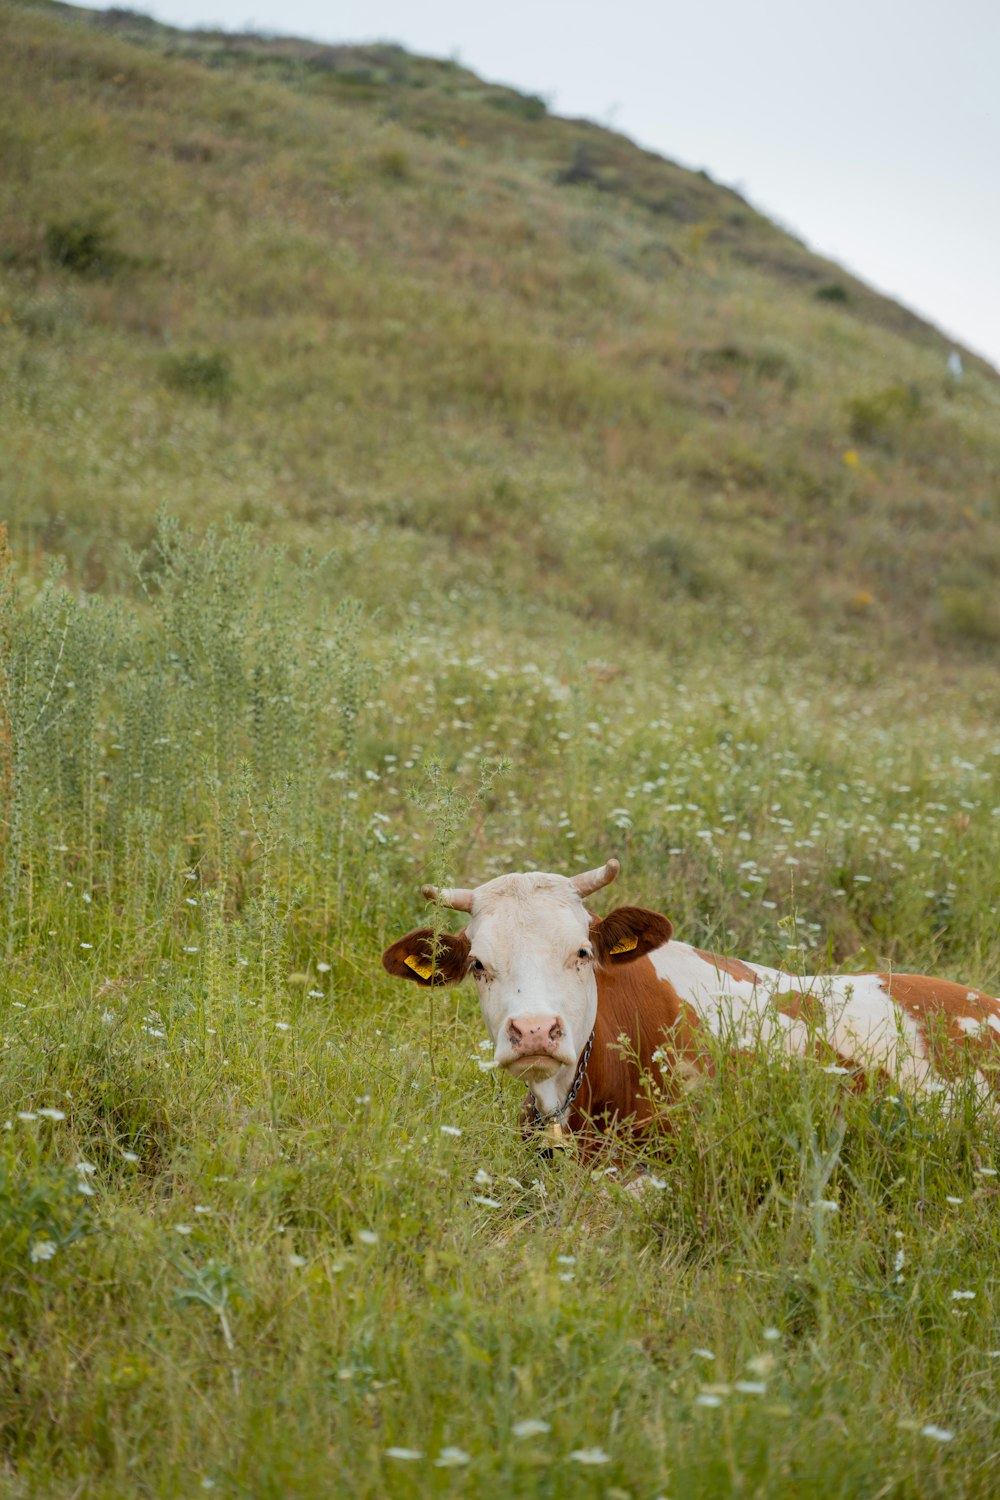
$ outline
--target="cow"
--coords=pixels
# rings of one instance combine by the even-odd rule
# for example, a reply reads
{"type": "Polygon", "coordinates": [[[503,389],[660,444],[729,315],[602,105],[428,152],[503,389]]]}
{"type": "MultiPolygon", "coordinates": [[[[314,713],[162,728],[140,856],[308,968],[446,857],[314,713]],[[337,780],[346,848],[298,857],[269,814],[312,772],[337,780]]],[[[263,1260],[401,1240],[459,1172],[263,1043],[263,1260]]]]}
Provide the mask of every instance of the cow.
{"type": "Polygon", "coordinates": [[[571,878],[540,871],[503,875],[473,889],[422,889],[427,899],[469,915],[463,931],[447,934],[425,926],[395,941],[382,956],[387,972],[426,987],[473,979],[494,1051],[495,1068],[528,1084],[528,1097],[522,1119],[556,1145],[578,1131],[590,1142],[616,1126],[640,1133],[664,1120],[663,1106],[713,1066],[713,1056],[744,1053],[775,1043],[786,1055],[817,1056],[829,1072],[844,1073],[855,1088],[879,1081],[912,1093],[951,1093],[958,1078],[971,1075],[978,1096],[988,1101],[1000,1077],[1000,1001],[964,984],[906,973],[801,975],[708,952],[673,938],[669,918],[641,907],[623,905],[601,918],[586,910],[585,899],[617,878],[620,862],[610,858],[604,865],[571,878]]]}

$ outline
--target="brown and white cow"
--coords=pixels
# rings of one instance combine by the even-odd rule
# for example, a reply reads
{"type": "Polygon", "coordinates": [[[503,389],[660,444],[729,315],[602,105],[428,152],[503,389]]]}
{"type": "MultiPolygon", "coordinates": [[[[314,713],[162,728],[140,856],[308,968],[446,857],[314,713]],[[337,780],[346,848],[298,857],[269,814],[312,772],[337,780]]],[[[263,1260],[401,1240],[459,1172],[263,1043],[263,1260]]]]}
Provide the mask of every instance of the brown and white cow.
{"type": "Polygon", "coordinates": [[[498,1068],[529,1085],[528,1119],[556,1133],[627,1123],[639,1128],[652,1124],[658,1109],[642,1077],[653,1077],[662,1098],[675,1097],[681,1082],[709,1064],[706,1032],[737,1053],[776,1043],[786,1054],[819,1056],[825,1067],[861,1080],[877,1076],[906,1091],[949,1092],[957,1076],[971,1074],[984,1100],[1000,1074],[979,1064],[1000,1064],[1000,1001],[958,983],[908,974],[800,975],[722,957],[674,940],[668,918],[643,908],[624,906],[599,919],[585,908],[584,898],[616,879],[620,865],[615,859],[573,878],[538,872],[500,876],[474,889],[423,890],[428,899],[470,914],[464,931],[440,934],[435,954],[433,928],[422,928],[394,942],[382,956],[387,971],[425,986],[474,979],[498,1068]]]}

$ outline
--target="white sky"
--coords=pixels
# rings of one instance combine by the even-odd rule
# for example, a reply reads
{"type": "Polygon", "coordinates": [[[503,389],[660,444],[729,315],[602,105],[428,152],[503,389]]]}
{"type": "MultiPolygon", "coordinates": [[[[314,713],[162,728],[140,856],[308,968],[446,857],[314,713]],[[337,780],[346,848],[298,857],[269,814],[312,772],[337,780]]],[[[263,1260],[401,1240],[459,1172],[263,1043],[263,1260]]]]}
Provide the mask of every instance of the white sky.
{"type": "Polygon", "coordinates": [[[258,30],[330,41],[396,41],[419,53],[456,58],[486,78],[546,96],[554,112],[607,122],[652,149],[740,190],[757,206],[875,286],[891,294],[1000,368],[1000,0],[620,0],[506,0],[502,5],[460,0],[130,0],[134,7],[169,23],[258,30]]]}

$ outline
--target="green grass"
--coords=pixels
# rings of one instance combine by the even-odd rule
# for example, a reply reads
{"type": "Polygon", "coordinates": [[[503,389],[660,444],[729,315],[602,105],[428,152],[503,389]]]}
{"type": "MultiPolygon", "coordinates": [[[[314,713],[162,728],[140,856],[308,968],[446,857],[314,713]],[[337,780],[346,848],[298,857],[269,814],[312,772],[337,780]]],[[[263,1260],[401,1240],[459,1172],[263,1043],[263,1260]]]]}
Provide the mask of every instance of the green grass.
{"type": "Polygon", "coordinates": [[[421,883],[473,883],[513,868],[579,869],[615,853],[624,871],[610,898],[664,910],[682,939],[778,965],[930,971],[1000,990],[997,876],[1000,770],[994,581],[1000,546],[1000,383],[970,356],[961,385],[947,380],[945,342],[706,180],[457,68],[401,52],[196,34],[27,3],[3,11],[0,218],[0,501],[14,553],[0,562],[0,1491],[7,1496],[227,1495],[894,1496],[992,1495],[998,1446],[997,1127],[962,1091],[955,1109],[852,1093],[818,1064],[725,1066],[671,1110],[670,1131],[640,1155],[621,1144],[592,1168],[539,1158],[516,1127],[521,1094],[481,1067],[483,1029],[471,989],[423,995],[383,974],[382,946],[425,919],[421,883]],[[588,180],[557,181],[576,159],[588,180]]]}
{"type": "Polygon", "coordinates": [[[812,961],[913,963],[994,985],[999,968],[995,898],[998,744],[957,742],[947,725],[919,744],[872,724],[864,701],[788,733],[796,701],[781,688],[724,699],[707,684],[649,692],[639,715],[623,681],[579,678],[573,691],[529,662],[431,654],[422,639],[376,644],[369,619],[348,604],[315,618],[324,571],[260,557],[251,528],[195,539],[162,520],[153,548],[133,561],[137,598],[80,600],[54,583],[37,590],[6,575],[6,958],[1,1016],[8,1125],[0,1139],[0,1274],[5,1310],[0,1438],[10,1493],[175,1493],[209,1480],[223,1493],[500,1493],[808,1493],[987,1494],[995,1439],[997,1254],[994,1122],[968,1102],[949,1113],[879,1096],[855,1098],[817,1065],[728,1068],[672,1111],[671,1132],[641,1158],[662,1186],[632,1191],[633,1154],[624,1148],[593,1170],[538,1158],[516,1127],[518,1095],[480,1068],[482,1027],[470,992],[418,996],[381,974],[379,948],[418,918],[422,876],[480,878],[511,865],[570,868],[611,847],[625,859],[622,895],[668,909],[683,937],[779,960],[800,946],[812,961]],[[515,744],[514,765],[479,791],[479,763],[515,744]],[[435,1460],[452,1447],[469,1457],[454,1474],[435,1460]],[[531,1438],[514,1431],[529,1418],[550,1426],[531,1438]],[[446,752],[448,768],[421,770],[428,754],[446,752]],[[571,1454],[597,1448],[607,1459],[589,1466],[571,1454]]]}

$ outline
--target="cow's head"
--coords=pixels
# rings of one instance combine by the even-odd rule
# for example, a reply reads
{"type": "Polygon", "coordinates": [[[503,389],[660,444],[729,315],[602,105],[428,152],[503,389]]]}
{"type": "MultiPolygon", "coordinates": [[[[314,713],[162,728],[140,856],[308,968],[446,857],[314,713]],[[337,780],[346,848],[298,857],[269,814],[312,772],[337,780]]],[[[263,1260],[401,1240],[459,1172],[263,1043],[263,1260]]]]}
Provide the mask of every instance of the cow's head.
{"type": "Polygon", "coordinates": [[[424,895],[440,904],[469,913],[468,925],[458,934],[440,933],[435,953],[433,928],[422,928],[393,943],[382,956],[388,972],[424,986],[453,983],[469,975],[477,985],[483,1017],[494,1045],[496,1066],[526,1081],[543,1112],[558,1110],[571,1084],[578,1060],[593,1029],[597,1012],[597,971],[636,960],[669,940],[672,926],[664,916],[636,907],[620,907],[601,920],[585,910],[584,898],[614,880],[621,866],[614,860],[574,878],[538,872],[502,876],[473,889],[438,890],[424,886],[424,895]]]}

